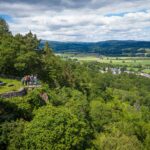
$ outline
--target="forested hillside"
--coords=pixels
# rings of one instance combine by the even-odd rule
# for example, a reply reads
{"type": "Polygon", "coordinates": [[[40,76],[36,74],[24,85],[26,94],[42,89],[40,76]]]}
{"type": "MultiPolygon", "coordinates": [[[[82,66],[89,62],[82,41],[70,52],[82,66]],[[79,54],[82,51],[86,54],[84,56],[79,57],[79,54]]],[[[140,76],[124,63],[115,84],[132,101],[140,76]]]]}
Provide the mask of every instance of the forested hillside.
{"type": "MultiPolygon", "coordinates": [[[[56,52],[61,53],[65,52],[74,53],[86,53],[84,54],[93,53],[98,55],[115,56],[150,56],[150,42],[146,41],[107,41],[94,43],[74,42],[53,42],[49,41],[49,43],[54,50],[56,52]]],[[[45,42],[46,41],[41,41],[40,46],[43,47],[43,45],[45,42]]]]}
{"type": "Polygon", "coordinates": [[[27,96],[4,99],[6,98],[0,98],[0,150],[18,150],[20,149],[25,150],[29,149],[34,150],[109,150],[149,150],[150,144],[150,79],[130,74],[123,73],[119,75],[114,75],[110,72],[105,73],[103,74],[99,72],[99,65],[104,65],[93,62],[83,63],[77,62],[73,60],[63,60],[54,54],[48,43],[45,43],[44,47],[39,49],[40,42],[35,35],[30,32],[24,36],[20,34],[13,36],[9,30],[7,23],[2,19],[0,19],[0,74],[4,74],[6,77],[10,75],[14,76],[21,77],[27,74],[36,74],[42,83],[41,87],[28,92],[27,96]]]}

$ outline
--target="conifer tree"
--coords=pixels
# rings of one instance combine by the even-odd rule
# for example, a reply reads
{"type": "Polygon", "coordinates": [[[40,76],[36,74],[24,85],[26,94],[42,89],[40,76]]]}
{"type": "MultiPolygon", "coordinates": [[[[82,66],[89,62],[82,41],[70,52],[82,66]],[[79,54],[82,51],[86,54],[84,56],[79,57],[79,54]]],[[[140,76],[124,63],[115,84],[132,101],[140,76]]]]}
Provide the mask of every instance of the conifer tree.
{"type": "Polygon", "coordinates": [[[45,52],[46,56],[49,56],[53,54],[53,52],[51,48],[49,46],[48,42],[46,42],[44,48],[44,54],[45,52]]]}
{"type": "Polygon", "coordinates": [[[9,31],[9,27],[5,20],[2,18],[0,18],[0,35],[3,35],[7,33],[11,33],[9,31]]]}

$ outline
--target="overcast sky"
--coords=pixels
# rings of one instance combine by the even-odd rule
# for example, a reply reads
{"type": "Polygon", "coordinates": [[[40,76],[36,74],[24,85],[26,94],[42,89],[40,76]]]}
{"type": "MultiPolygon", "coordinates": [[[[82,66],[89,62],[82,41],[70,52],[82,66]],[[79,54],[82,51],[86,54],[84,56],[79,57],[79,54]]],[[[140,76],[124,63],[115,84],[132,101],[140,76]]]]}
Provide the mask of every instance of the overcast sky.
{"type": "Polygon", "coordinates": [[[6,19],[8,23],[13,34],[20,33],[25,34],[30,30],[34,33],[41,39],[57,41],[85,41],[89,42],[109,40],[150,40],[150,0],[0,0],[0,16],[6,19]]]}

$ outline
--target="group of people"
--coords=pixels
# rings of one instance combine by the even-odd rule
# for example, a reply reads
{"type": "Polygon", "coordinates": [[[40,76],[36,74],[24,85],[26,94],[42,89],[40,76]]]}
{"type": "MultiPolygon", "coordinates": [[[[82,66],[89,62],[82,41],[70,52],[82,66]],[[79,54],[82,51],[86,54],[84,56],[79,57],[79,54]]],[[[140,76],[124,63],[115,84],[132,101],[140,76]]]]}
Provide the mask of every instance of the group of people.
{"type": "Polygon", "coordinates": [[[37,75],[27,75],[23,77],[21,81],[23,85],[27,85],[25,86],[30,85],[37,85],[38,84],[37,75]]]}

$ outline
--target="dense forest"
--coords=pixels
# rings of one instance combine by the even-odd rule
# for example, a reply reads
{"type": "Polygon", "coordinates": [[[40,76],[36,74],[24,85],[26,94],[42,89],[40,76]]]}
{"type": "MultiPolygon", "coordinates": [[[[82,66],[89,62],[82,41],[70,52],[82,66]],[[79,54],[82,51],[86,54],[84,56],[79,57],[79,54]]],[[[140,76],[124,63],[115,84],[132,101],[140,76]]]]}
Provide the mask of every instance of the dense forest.
{"type": "Polygon", "coordinates": [[[52,50],[46,42],[43,48],[39,48],[40,40],[30,32],[25,35],[18,34],[13,36],[9,29],[8,24],[2,19],[0,19],[0,74],[16,76],[21,77],[27,74],[36,74],[42,83],[42,87],[29,91],[27,95],[23,97],[6,98],[0,98],[0,150],[20,150],[18,149],[26,150],[28,149],[33,150],[89,150],[149,150],[150,144],[150,79],[130,74],[123,73],[119,75],[114,75],[110,72],[103,74],[99,72],[99,63],[94,62],[84,63],[77,62],[73,60],[63,60],[54,54],[52,50]]]}
{"type": "MultiPolygon", "coordinates": [[[[150,55],[150,42],[148,41],[127,41],[117,41],[113,40],[115,41],[106,41],[93,43],[83,42],[59,42],[49,41],[49,43],[54,50],[56,52],[61,53],[65,52],[72,53],[83,53],[88,54],[90,53],[99,55],[112,56],[145,56],[149,57],[150,55]]],[[[43,47],[45,42],[46,41],[41,41],[40,46],[41,47],[43,47]]]]}

